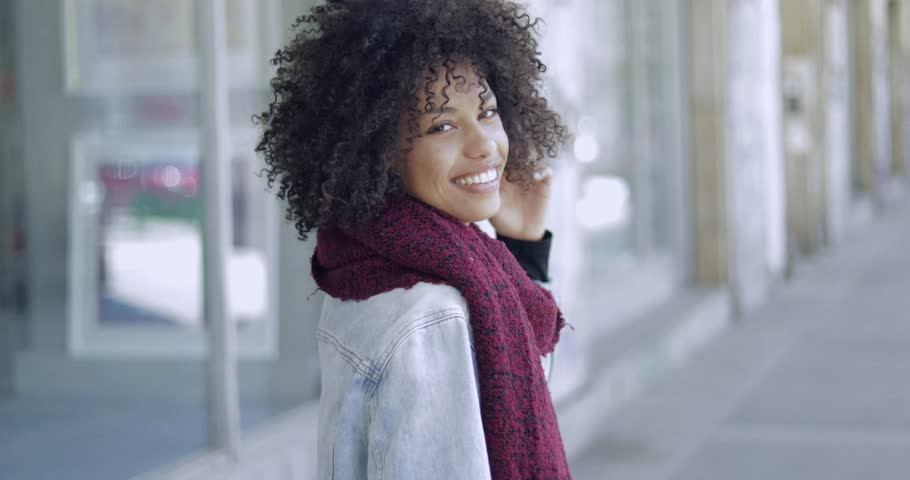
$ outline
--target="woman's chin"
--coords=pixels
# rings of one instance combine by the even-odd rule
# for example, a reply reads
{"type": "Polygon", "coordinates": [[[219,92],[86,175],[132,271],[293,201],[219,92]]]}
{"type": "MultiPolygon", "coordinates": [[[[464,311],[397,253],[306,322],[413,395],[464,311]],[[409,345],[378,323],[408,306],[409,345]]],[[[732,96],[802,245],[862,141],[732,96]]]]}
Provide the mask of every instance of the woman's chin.
{"type": "Polygon", "coordinates": [[[449,214],[465,223],[473,223],[488,220],[499,212],[501,205],[501,199],[499,194],[496,192],[484,198],[478,198],[466,199],[455,197],[450,198],[444,201],[431,201],[412,194],[411,196],[423,202],[449,214]]]}
{"type": "Polygon", "coordinates": [[[478,205],[474,208],[469,210],[463,210],[454,214],[458,218],[467,223],[474,223],[488,220],[498,213],[500,206],[499,198],[497,197],[495,201],[491,201],[487,204],[483,205],[478,205]]]}

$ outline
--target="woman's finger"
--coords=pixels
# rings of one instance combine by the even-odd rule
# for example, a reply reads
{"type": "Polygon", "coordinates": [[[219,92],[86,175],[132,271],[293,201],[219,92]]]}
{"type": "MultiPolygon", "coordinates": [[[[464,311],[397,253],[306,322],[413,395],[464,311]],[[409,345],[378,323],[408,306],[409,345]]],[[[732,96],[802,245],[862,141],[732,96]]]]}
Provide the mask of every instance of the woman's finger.
{"type": "Polygon", "coordinates": [[[545,178],[552,176],[553,172],[551,167],[547,166],[537,170],[533,173],[532,177],[535,181],[539,181],[545,178]]]}

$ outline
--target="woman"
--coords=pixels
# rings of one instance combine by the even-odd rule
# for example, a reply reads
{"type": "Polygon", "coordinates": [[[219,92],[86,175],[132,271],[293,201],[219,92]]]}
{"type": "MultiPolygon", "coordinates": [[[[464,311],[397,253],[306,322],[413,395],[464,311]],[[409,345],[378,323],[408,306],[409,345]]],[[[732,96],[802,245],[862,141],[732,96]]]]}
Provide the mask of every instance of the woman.
{"type": "Polygon", "coordinates": [[[348,0],[319,5],[297,21],[298,35],[275,56],[274,101],[258,118],[266,128],[257,149],[264,154],[270,186],[275,181],[302,238],[318,228],[311,273],[326,296],[318,332],[322,387],[320,406],[318,469],[320,478],[459,479],[564,479],[570,476],[543,368],[565,323],[551,293],[543,287],[551,235],[543,226],[552,170],[543,163],[565,143],[568,132],[537,89],[542,71],[533,22],[520,5],[499,0],[348,0]],[[488,219],[497,232],[497,240],[485,235],[474,223],[488,219]]]}

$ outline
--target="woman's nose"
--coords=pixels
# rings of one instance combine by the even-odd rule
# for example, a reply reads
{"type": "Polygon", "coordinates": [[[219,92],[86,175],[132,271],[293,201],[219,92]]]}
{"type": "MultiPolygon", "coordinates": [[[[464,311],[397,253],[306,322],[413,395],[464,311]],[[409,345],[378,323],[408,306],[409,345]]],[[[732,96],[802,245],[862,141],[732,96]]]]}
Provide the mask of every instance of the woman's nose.
{"type": "Polygon", "coordinates": [[[496,142],[492,135],[485,131],[482,126],[474,126],[469,133],[466,139],[465,153],[468,158],[486,158],[494,154],[496,150],[496,142]]]}

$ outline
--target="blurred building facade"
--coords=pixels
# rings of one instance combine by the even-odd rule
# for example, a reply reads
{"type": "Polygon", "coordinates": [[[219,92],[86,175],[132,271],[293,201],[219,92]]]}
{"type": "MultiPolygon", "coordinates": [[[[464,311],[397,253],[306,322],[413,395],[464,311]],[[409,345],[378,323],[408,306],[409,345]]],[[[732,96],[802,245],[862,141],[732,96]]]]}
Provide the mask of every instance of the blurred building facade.
{"type": "MultiPolygon", "coordinates": [[[[313,242],[301,242],[257,172],[261,162],[251,150],[257,133],[249,118],[268,104],[269,57],[291,34],[287,27],[313,0],[215,0],[139,2],[108,0],[0,1],[0,478],[313,478],[316,407],[319,390],[315,332],[322,300],[308,274],[313,242]],[[202,188],[215,171],[225,179],[225,194],[212,200],[202,188]],[[227,239],[211,228],[213,212],[227,212],[227,239]],[[225,246],[217,276],[209,256],[211,245],[225,246]],[[215,3],[225,8],[221,27],[208,14],[215,3]],[[206,44],[212,31],[223,33],[223,43],[206,44]],[[211,91],[220,92],[226,109],[217,109],[211,91]]],[[[531,0],[528,7],[541,18],[547,94],[575,133],[574,142],[555,163],[556,183],[549,221],[556,240],[551,265],[562,307],[577,329],[564,335],[552,389],[570,456],[582,447],[599,414],[633,398],[649,378],[678,364],[701,344],[765,300],[769,288],[798,273],[800,262],[851,235],[863,235],[863,222],[906,196],[910,173],[910,0],[531,0]],[[612,347],[635,330],[647,331],[657,315],[663,336],[628,352],[612,347]],[[594,390],[601,395],[585,426],[572,414],[594,390]],[[686,310],[655,314],[682,298],[689,299],[686,310]]]]}

